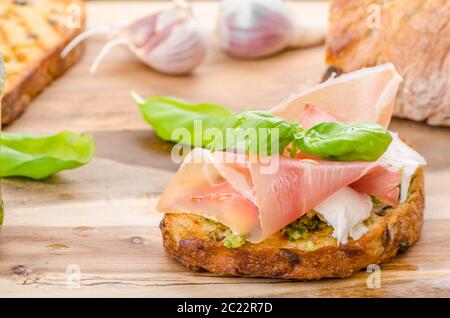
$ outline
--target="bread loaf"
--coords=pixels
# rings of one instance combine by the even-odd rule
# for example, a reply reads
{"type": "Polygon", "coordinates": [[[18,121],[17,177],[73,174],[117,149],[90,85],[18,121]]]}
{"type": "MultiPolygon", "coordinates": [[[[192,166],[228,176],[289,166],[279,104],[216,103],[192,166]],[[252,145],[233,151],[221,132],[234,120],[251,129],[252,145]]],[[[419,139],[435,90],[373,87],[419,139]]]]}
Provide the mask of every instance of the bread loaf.
{"type": "Polygon", "coordinates": [[[425,121],[431,125],[439,125],[450,126],[450,0],[398,0],[394,1],[374,0],[330,0],[330,22],[327,40],[327,63],[332,67],[348,72],[364,67],[391,62],[395,65],[398,71],[403,77],[403,82],[399,92],[394,112],[397,117],[404,117],[419,121],[425,121]]]}

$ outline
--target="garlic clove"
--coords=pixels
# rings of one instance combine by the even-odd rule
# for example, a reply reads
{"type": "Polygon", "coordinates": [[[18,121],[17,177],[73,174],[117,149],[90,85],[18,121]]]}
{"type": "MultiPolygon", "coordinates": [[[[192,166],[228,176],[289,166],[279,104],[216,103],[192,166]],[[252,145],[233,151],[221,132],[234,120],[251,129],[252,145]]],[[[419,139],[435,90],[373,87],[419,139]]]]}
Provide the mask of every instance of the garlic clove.
{"type": "Polygon", "coordinates": [[[158,13],[148,16],[144,17],[134,22],[127,27],[127,36],[134,46],[140,47],[144,45],[154,33],[158,16],[158,13]]]}
{"type": "Polygon", "coordinates": [[[158,71],[169,74],[186,74],[191,72],[202,63],[206,55],[207,47],[206,40],[199,25],[193,17],[188,3],[184,0],[174,0],[171,8],[146,16],[129,24],[119,23],[109,26],[101,27],[85,31],[68,44],[61,53],[62,58],[67,56],[71,50],[85,40],[96,35],[109,35],[110,40],[104,46],[95,59],[90,69],[90,73],[95,73],[102,62],[111,50],[117,46],[126,45],[136,56],[140,61],[158,71]]]}
{"type": "MultiPolygon", "coordinates": [[[[161,72],[174,75],[190,73],[205,59],[207,47],[206,40],[199,25],[192,16],[189,10],[184,7],[175,7],[175,8],[157,13],[155,20],[151,22],[152,30],[149,23],[146,31],[148,35],[144,42],[140,40],[145,37],[139,36],[137,40],[130,41],[130,48],[142,62],[161,72]]],[[[128,29],[128,33],[134,33],[141,25],[137,24],[128,29]]]]}
{"type": "Polygon", "coordinates": [[[167,37],[155,46],[151,42],[151,48],[146,47],[143,56],[151,67],[159,71],[170,74],[185,74],[190,72],[198,66],[204,59],[206,55],[206,41],[202,34],[198,30],[198,26],[195,21],[189,21],[182,24],[178,24],[172,27],[167,37]]]}
{"type": "Polygon", "coordinates": [[[113,37],[102,49],[96,58],[91,68],[91,73],[95,73],[100,65],[111,49],[120,45],[127,45],[130,51],[134,53],[139,60],[148,66],[163,73],[177,75],[186,74],[191,72],[202,63],[206,55],[207,46],[205,38],[199,25],[193,17],[190,9],[187,3],[182,0],[176,0],[173,7],[142,18],[121,29],[120,32],[115,32],[113,37]]]}
{"type": "Polygon", "coordinates": [[[142,18],[129,25],[126,30],[126,36],[130,39],[130,44],[137,47],[141,47],[143,46],[154,37],[159,37],[170,29],[174,24],[181,23],[186,19],[186,12],[178,7],[172,7],[174,8],[167,9],[142,18]]]}
{"type": "Polygon", "coordinates": [[[289,46],[295,33],[294,24],[283,1],[279,0],[223,0],[219,17],[218,28],[219,40],[223,48],[232,55],[244,58],[256,58],[265,57],[276,53],[284,49],[289,46]]]}
{"type": "Polygon", "coordinates": [[[295,9],[291,7],[292,2],[279,0],[223,0],[219,17],[218,28],[219,41],[221,45],[227,52],[236,57],[245,58],[260,58],[269,56],[279,52],[287,48],[301,48],[319,44],[324,42],[327,31],[328,24],[326,19],[314,17],[301,16],[295,9]]]}

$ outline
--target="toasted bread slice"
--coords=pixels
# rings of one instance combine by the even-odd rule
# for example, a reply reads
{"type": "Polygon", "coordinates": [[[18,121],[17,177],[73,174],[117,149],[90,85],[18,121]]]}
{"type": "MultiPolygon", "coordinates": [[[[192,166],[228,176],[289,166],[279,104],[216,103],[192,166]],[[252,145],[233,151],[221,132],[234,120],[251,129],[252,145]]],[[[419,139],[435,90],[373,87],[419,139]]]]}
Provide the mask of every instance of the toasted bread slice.
{"type": "Polygon", "coordinates": [[[9,124],[23,113],[33,98],[79,59],[82,53],[82,46],[77,47],[64,59],[60,58],[60,52],[71,40],[83,30],[85,18],[84,1],[74,0],[0,0],[0,52],[4,59],[6,71],[6,83],[5,92],[2,103],[2,124],[9,124]]]}
{"type": "Polygon", "coordinates": [[[223,243],[214,239],[217,225],[200,216],[183,213],[166,213],[160,225],[166,250],[189,270],[193,271],[206,270],[218,275],[227,276],[266,277],[289,279],[316,279],[328,277],[346,277],[370,264],[377,264],[404,251],[418,239],[423,221],[424,199],[424,184],[422,168],[418,168],[412,179],[407,201],[395,208],[383,209],[382,213],[374,209],[369,219],[365,221],[369,231],[358,240],[349,239],[348,245],[338,244],[329,228],[324,228],[303,239],[291,241],[280,232],[257,244],[248,243],[238,248],[233,249],[225,247],[223,243]]]}

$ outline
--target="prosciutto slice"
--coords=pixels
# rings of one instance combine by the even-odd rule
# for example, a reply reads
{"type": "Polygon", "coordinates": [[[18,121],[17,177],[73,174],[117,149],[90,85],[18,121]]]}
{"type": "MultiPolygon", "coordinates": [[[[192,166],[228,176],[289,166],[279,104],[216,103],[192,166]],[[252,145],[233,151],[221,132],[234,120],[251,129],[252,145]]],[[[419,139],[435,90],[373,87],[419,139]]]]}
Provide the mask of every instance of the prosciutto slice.
{"type": "Polygon", "coordinates": [[[188,154],[173,180],[160,199],[156,208],[159,212],[172,213],[178,213],[185,212],[204,216],[222,223],[240,234],[249,234],[258,222],[258,209],[252,202],[253,196],[251,188],[247,178],[247,171],[239,166],[240,158],[236,157],[234,162],[230,161],[229,165],[221,164],[211,152],[200,148],[196,148],[188,154]]]}
{"type": "Polygon", "coordinates": [[[398,88],[402,78],[397,72],[393,64],[388,63],[383,65],[363,69],[351,73],[345,74],[337,78],[332,78],[310,89],[290,97],[282,102],[271,110],[274,114],[289,121],[295,118],[298,119],[304,111],[307,102],[311,103],[327,113],[341,121],[366,121],[377,122],[386,127],[389,125],[393,109],[398,88]]]}
{"type": "Polygon", "coordinates": [[[324,122],[332,122],[339,121],[335,117],[307,102],[304,107],[303,110],[297,118],[297,121],[306,129],[308,129],[319,123],[324,122]]]}
{"type": "MultiPolygon", "coordinates": [[[[222,223],[237,233],[247,235],[250,242],[255,243],[263,240],[303,215],[342,188],[353,184],[375,169],[381,168],[375,162],[335,162],[319,160],[299,160],[281,156],[269,157],[270,161],[264,160],[251,160],[246,156],[241,154],[218,152],[213,154],[208,150],[196,148],[187,157],[171,184],[164,193],[157,207],[158,211],[175,213],[184,212],[202,215],[222,223]],[[264,168],[275,163],[278,165],[276,172],[266,174],[264,168]]],[[[370,186],[364,190],[371,191],[370,186]]]]}
{"type": "Polygon", "coordinates": [[[259,210],[260,228],[253,233],[252,239],[259,241],[269,236],[305,214],[340,189],[351,184],[366,174],[376,164],[364,162],[354,162],[350,163],[304,160],[298,160],[280,156],[280,164],[279,171],[273,175],[261,173],[261,163],[250,163],[249,168],[254,185],[255,203],[259,210]]]}
{"type": "Polygon", "coordinates": [[[381,166],[376,166],[364,176],[350,186],[355,190],[361,193],[368,193],[376,197],[382,201],[391,205],[394,206],[398,205],[400,191],[399,186],[401,178],[401,173],[398,171],[393,171],[381,166]]]}

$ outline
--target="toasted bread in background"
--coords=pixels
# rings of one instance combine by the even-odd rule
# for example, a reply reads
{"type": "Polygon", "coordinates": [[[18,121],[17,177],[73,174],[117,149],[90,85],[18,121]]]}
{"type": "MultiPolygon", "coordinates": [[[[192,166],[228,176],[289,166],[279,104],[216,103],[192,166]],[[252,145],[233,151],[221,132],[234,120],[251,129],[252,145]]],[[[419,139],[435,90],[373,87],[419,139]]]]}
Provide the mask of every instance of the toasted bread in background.
{"type": "Polygon", "coordinates": [[[365,67],[392,62],[404,79],[400,88],[394,115],[420,121],[426,120],[428,124],[450,126],[450,88],[449,84],[450,70],[450,0],[403,0],[395,1],[373,0],[330,0],[330,21],[327,39],[327,63],[331,66],[339,68],[346,73],[365,67]]]}
{"type": "Polygon", "coordinates": [[[82,46],[77,47],[64,59],[60,58],[60,52],[71,40],[83,30],[85,20],[84,1],[72,0],[0,0],[0,52],[3,56],[6,70],[6,85],[2,103],[2,124],[9,124],[22,114],[35,96],[78,60],[82,53],[82,46]]]}
{"type": "Polygon", "coordinates": [[[366,224],[369,231],[358,240],[349,240],[348,244],[338,244],[328,228],[312,233],[310,237],[291,241],[280,232],[257,244],[248,243],[238,248],[233,249],[225,247],[222,242],[215,240],[217,236],[215,225],[200,216],[184,213],[166,213],[160,225],[163,237],[163,242],[167,252],[191,271],[207,270],[217,275],[230,276],[264,277],[290,279],[316,279],[328,277],[346,277],[372,264],[377,264],[404,251],[418,239],[423,221],[424,199],[424,184],[422,168],[419,168],[412,179],[407,200],[396,208],[384,209],[378,212],[374,209],[366,224]]]}

